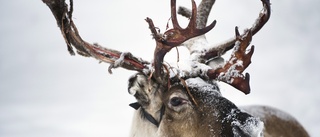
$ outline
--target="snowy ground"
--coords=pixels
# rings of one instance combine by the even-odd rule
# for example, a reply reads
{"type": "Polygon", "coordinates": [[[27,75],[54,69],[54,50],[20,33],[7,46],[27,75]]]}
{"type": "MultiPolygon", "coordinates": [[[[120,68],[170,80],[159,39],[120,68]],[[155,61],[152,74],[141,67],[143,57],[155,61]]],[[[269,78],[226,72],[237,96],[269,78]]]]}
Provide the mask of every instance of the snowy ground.
{"type": "MultiPolygon", "coordinates": [[[[114,75],[107,74],[107,64],[100,64],[92,58],[86,58],[79,56],[71,57],[68,53],[63,38],[49,9],[39,0],[18,0],[14,1],[1,1],[0,10],[0,137],[78,137],[127,136],[129,131],[133,109],[127,105],[135,101],[133,97],[127,93],[127,78],[134,73],[121,69],[114,70],[114,75]]],[[[319,109],[320,99],[319,85],[320,81],[320,47],[317,41],[320,35],[320,10],[317,6],[320,2],[316,0],[285,0],[279,1],[273,0],[272,5],[272,15],[270,20],[264,28],[254,37],[252,42],[256,47],[252,63],[247,70],[251,76],[251,94],[245,95],[226,85],[221,85],[223,94],[238,105],[261,104],[273,106],[289,112],[301,122],[312,136],[318,136],[320,127],[319,109]]],[[[130,51],[135,55],[151,60],[155,43],[151,38],[147,23],[143,20],[147,17],[151,17],[156,25],[164,31],[169,15],[169,1],[141,0],[137,1],[127,0],[95,0],[91,1],[77,0],[74,4],[74,19],[83,38],[90,42],[97,42],[101,45],[123,51],[130,51]]],[[[262,6],[260,1],[217,0],[209,20],[217,19],[217,26],[206,35],[210,43],[218,43],[234,35],[234,27],[239,26],[240,30],[251,26],[262,6]]],[[[179,5],[191,6],[190,1],[178,2],[179,5]]],[[[171,54],[170,61],[175,61],[175,56],[171,54]]],[[[180,18],[186,24],[186,19],[180,18]]]]}

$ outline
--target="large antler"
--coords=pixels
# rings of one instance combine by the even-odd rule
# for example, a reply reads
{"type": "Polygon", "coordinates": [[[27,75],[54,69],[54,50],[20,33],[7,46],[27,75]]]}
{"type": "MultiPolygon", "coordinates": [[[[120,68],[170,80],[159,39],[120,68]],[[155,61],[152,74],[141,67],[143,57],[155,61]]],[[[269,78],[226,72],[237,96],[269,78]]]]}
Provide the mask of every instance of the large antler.
{"type": "MultiPolygon", "coordinates": [[[[212,48],[203,53],[199,58],[206,60],[219,56],[228,50],[236,47],[234,53],[226,64],[222,67],[215,69],[209,69],[204,77],[219,80],[227,83],[242,91],[246,94],[250,93],[249,80],[249,74],[243,75],[242,73],[248,66],[251,62],[251,57],[253,53],[253,48],[246,54],[246,48],[250,43],[252,36],[260,30],[268,20],[270,16],[270,4],[269,0],[262,0],[264,8],[256,22],[251,28],[247,30],[244,34],[240,35],[237,29],[235,38],[221,45],[216,48],[212,48]]],[[[81,38],[77,29],[72,19],[73,5],[73,0],[70,0],[70,10],[64,0],[42,0],[50,9],[57,21],[58,25],[67,44],[70,54],[74,55],[73,47],[76,48],[79,54],[85,56],[93,57],[102,62],[110,63],[109,71],[111,72],[111,68],[122,67],[131,70],[142,71],[145,69],[151,69],[148,66],[149,62],[133,56],[129,53],[124,53],[114,50],[102,47],[97,44],[91,44],[85,41],[81,38]]],[[[213,21],[209,26],[205,27],[210,10],[215,1],[216,0],[203,0],[199,6],[199,10],[197,13],[197,8],[194,0],[192,0],[192,9],[190,17],[190,21],[187,27],[183,29],[178,22],[176,12],[176,0],[171,0],[171,13],[173,28],[167,31],[163,34],[159,33],[150,18],[145,19],[147,20],[150,29],[156,42],[156,48],[154,52],[154,66],[155,72],[154,77],[159,81],[157,82],[162,83],[163,76],[162,65],[164,56],[173,48],[178,46],[190,39],[204,34],[211,30],[215,25],[217,21],[213,21]]],[[[186,16],[188,16],[188,12],[186,12],[186,16]]]]}
{"type": "MultiPolygon", "coordinates": [[[[204,60],[212,59],[211,58],[223,55],[226,52],[234,47],[237,40],[236,36],[223,43],[210,49],[209,48],[207,52],[200,57],[204,60]]],[[[261,0],[263,4],[263,8],[264,7],[256,21],[250,29],[252,36],[259,32],[260,30],[266,23],[269,19],[271,14],[270,1],[271,0],[261,0]]],[[[199,9],[198,13],[199,17],[198,18],[198,27],[200,28],[205,26],[208,16],[209,15],[211,6],[214,4],[215,0],[202,0],[201,4],[199,5],[199,9]]],[[[179,7],[178,13],[185,17],[190,18],[191,14],[190,10],[184,7],[179,7]]]]}
{"type": "Polygon", "coordinates": [[[148,69],[147,65],[150,63],[139,58],[135,57],[128,53],[124,53],[111,49],[102,47],[97,44],[91,44],[85,41],[81,38],[77,29],[72,19],[73,5],[73,0],[70,0],[70,7],[68,11],[68,6],[65,2],[65,0],[42,0],[50,9],[55,18],[65,40],[67,44],[68,50],[71,55],[75,55],[74,50],[73,52],[73,47],[76,48],[78,53],[83,56],[89,57],[93,57],[102,62],[110,63],[109,71],[111,74],[111,69],[117,67],[122,67],[129,70],[143,71],[143,69],[148,69]]]}
{"type": "Polygon", "coordinates": [[[217,79],[226,83],[227,83],[243,92],[246,94],[250,94],[249,76],[247,72],[244,76],[242,73],[249,65],[251,62],[251,57],[254,51],[254,47],[252,47],[247,54],[246,49],[252,40],[252,36],[258,32],[265,24],[269,20],[271,12],[270,4],[270,0],[261,0],[264,7],[255,23],[250,29],[246,30],[244,34],[240,35],[236,26],[236,37],[230,41],[227,41],[226,43],[216,47],[217,48],[213,48],[201,56],[201,58],[208,59],[219,56],[224,53],[230,49],[235,48],[235,50],[230,59],[223,67],[215,70],[209,70],[207,74],[211,79],[217,79]]]}
{"type": "MultiPolygon", "coordinates": [[[[207,70],[205,76],[201,76],[205,78],[220,80],[232,86],[246,94],[250,93],[249,76],[247,72],[244,76],[242,73],[249,65],[251,62],[251,57],[254,51],[254,47],[252,47],[247,54],[246,49],[249,45],[251,41],[253,35],[257,33],[264,25],[268,20],[270,16],[270,4],[269,0],[262,0],[263,5],[264,7],[258,18],[255,23],[250,29],[246,30],[244,34],[240,35],[236,26],[236,34],[235,38],[230,40],[223,44],[216,47],[210,49],[206,52],[202,53],[198,60],[208,60],[212,58],[218,57],[230,49],[235,48],[235,50],[232,55],[229,61],[222,67],[215,69],[211,69],[207,70]]],[[[211,10],[207,11],[208,7],[210,10],[215,1],[205,0],[201,2],[209,4],[207,5],[203,4],[203,5],[198,6],[204,10],[200,10],[198,14],[203,15],[198,18],[198,20],[202,20],[197,22],[197,18],[196,13],[197,9],[193,0],[192,1],[192,12],[188,12],[185,8],[180,8],[179,13],[191,18],[186,31],[180,31],[182,30],[178,23],[176,16],[176,9],[175,0],[171,0],[171,11],[172,17],[173,29],[167,31],[162,35],[158,34],[153,24],[151,19],[147,18],[147,21],[157,43],[154,57],[155,73],[157,78],[161,76],[161,72],[162,62],[165,55],[172,48],[181,44],[185,41],[189,39],[206,33],[207,32],[197,35],[192,35],[188,34],[195,31],[192,30],[203,30],[201,29],[197,29],[195,24],[197,23],[200,28],[206,29],[212,26],[216,23],[215,21],[210,25],[206,28],[205,25],[210,11],[211,10]],[[185,10],[182,13],[181,10],[185,10]],[[194,28],[189,30],[188,28],[194,28]],[[191,13],[189,17],[188,15],[191,13]]]]}
{"type": "Polygon", "coordinates": [[[178,46],[187,40],[194,37],[202,35],[206,33],[212,29],[215,25],[217,21],[214,21],[208,26],[201,29],[197,29],[196,25],[197,13],[197,8],[195,3],[194,0],[190,0],[192,1],[192,14],[188,26],[184,29],[180,26],[177,19],[176,8],[176,0],[171,0],[171,16],[172,20],[173,28],[167,31],[162,35],[157,32],[155,27],[151,19],[149,18],[146,19],[149,25],[149,27],[155,39],[156,43],[156,48],[154,52],[154,58],[155,76],[157,80],[161,80],[162,67],[163,59],[167,52],[168,52],[173,48],[178,46]]]}
{"type": "Polygon", "coordinates": [[[250,92],[249,78],[250,78],[249,74],[247,72],[244,76],[242,73],[249,65],[251,62],[251,58],[254,51],[254,46],[251,47],[248,53],[246,53],[246,49],[249,45],[252,39],[252,32],[248,29],[241,37],[238,31],[237,26],[236,28],[236,36],[237,40],[234,52],[233,53],[230,58],[223,67],[215,69],[209,69],[207,72],[207,76],[211,79],[216,79],[224,82],[231,85],[232,86],[246,94],[249,94],[250,92]]]}

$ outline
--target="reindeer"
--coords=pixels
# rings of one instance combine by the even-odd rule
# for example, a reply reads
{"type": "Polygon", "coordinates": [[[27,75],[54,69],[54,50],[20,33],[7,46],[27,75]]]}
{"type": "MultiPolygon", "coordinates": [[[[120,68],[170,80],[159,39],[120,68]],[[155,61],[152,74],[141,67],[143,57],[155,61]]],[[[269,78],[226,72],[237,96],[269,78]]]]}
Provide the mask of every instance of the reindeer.
{"type": "Polygon", "coordinates": [[[161,34],[154,25],[150,18],[145,19],[149,25],[152,35],[156,42],[156,47],[154,53],[154,58],[152,63],[136,57],[129,53],[124,53],[111,49],[105,48],[96,44],[90,44],[82,39],[72,19],[73,5],[73,1],[70,0],[70,9],[63,0],[42,0],[51,10],[67,44],[68,50],[71,55],[75,55],[73,48],[77,49],[78,54],[89,57],[93,57],[102,62],[110,63],[109,72],[111,73],[111,68],[122,67],[129,70],[139,71],[133,76],[129,80],[128,92],[136,98],[137,102],[129,105],[138,110],[134,114],[132,129],[130,136],[139,137],[150,137],[154,136],[169,137],[197,137],[220,136],[227,137],[231,136],[240,137],[272,136],[270,137],[286,136],[290,137],[294,136],[305,137],[309,136],[305,129],[300,125],[298,121],[285,112],[271,107],[263,106],[250,106],[238,107],[233,103],[221,95],[217,81],[222,81],[232,86],[246,94],[250,94],[249,78],[249,74],[242,75],[242,72],[249,66],[254,49],[253,45],[247,52],[247,48],[250,44],[252,38],[264,25],[268,20],[270,16],[270,4],[269,0],[262,0],[263,5],[263,9],[253,26],[240,35],[237,26],[235,30],[235,37],[217,46],[211,46],[206,40],[204,34],[210,31],[215,26],[216,20],[206,26],[208,16],[215,0],[203,0],[197,9],[194,0],[191,0],[192,4],[192,10],[184,8],[180,8],[178,12],[182,15],[191,19],[188,25],[184,30],[178,23],[176,11],[176,0],[171,0],[171,15],[173,28],[161,34]],[[167,53],[173,48],[179,46],[184,46],[188,48],[190,52],[189,69],[175,68],[164,63],[163,59],[167,53]],[[234,50],[229,60],[224,62],[221,56],[230,49],[234,50]]]}

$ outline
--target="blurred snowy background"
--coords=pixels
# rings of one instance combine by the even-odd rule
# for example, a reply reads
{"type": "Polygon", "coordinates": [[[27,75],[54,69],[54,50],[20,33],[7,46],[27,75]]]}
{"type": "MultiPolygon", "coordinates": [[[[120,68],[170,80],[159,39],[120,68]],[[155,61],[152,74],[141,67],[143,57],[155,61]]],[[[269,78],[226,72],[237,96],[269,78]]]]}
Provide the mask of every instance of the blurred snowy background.
{"type": "MultiPolygon", "coordinates": [[[[133,109],[127,105],[135,100],[127,91],[127,78],[135,73],[117,68],[111,76],[107,71],[108,64],[100,64],[95,59],[78,56],[70,56],[55,20],[48,7],[39,0],[21,0],[9,1],[1,0],[0,11],[0,137],[119,137],[128,136],[130,127],[133,109]]],[[[319,110],[320,98],[320,53],[319,37],[320,33],[320,0],[272,0],[272,16],[264,28],[253,38],[252,44],[256,46],[252,63],[246,71],[251,74],[251,94],[245,95],[227,85],[221,84],[222,93],[229,99],[238,105],[258,104],[274,106],[291,114],[301,122],[312,136],[319,135],[320,123],[319,110]]],[[[83,38],[90,43],[97,42],[101,45],[123,51],[128,51],[147,60],[151,60],[155,44],[151,37],[145,18],[150,17],[163,32],[170,14],[169,7],[169,0],[91,0],[76,0],[74,4],[74,20],[83,38]]],[[[210,43],[219,43],[233,36],[235,26],[239,26],[241,30],[251,27],[262,7],[260,0],[217,0],[208,21],[217,20],[217,26],[206,35],[210,43]]],[[[191,6],[190,0],[178,0],[178,5],[191,6]]],[[[176,55],[170,55],[167,61],[174,62],[176,55]]],[[[180,17],[179,21],[186,24],[188,20],[180,17]]]]}

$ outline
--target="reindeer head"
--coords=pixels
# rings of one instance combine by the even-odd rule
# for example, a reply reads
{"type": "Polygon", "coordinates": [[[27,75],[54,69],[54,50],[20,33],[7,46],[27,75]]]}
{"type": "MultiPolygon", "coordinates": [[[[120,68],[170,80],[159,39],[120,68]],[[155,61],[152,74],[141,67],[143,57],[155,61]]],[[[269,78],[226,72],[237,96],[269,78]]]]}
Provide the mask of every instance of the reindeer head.
{"type": "Polygon", "coordinates": [[[161,123],[159,128],[160,136],[172,136],[195,137],[221,136],[262,136],[263,124],[259,119],[239,110],[235,105],[220,94],[219,89],[216,84],[211,81],[205,81],[200,78],[190,78],[185,81],[186,85],[180,82],[173,85],[163,96],[163,103],[166,109],[161,123]]]}
{"type": "MultiPolygon", "coordinates": [[[[251,57],[253,53],[253,46],[247,53],[246,49],[250,43],[253,35],[266,23],[270,15],[269,1],[263,1],[264,6],[264,10],[260,15],[253,27],[245,31],[241,36],[236,27],[235,31],[236,33],[235,38],[220,45],[215,48],[205,48],[211,46],[203,45],[203,49],[194,48],[199,41],[205,41],[205,37],[200,37],[189,40],[187,39],[202,35],[214,27],[215,21],[207,27],[201,26],[200,22],[197,27],[205,27],[201,29],[196,29],[196,7],[193,0],[193,7],[189,24],[186,29],[182,29],[178,24],[176,17],[175,0],[172,0],[171,3],[173,28],[165,32],[164,35],[158,34],[151,19],[147,18],[146,20],[157,44],[154,56],[154,64],[155,72],[152,79],[148,80],[167,87],[157,91],[162,92],[160,97],[162,102],[161,103],[165,108],[164,112],[155,114],[151,114],[158,120],[159,125],[158,132],[158,136],[198,136],[202,137],[219,135],[222,136],[262,136],[263,123],[258,119],[246,113],[239,110],[232,102],[221,96],[219,89],[215,81],[217,80],[225,82],[240,90],[246,94],[250,93],[249,80],[249,74],[242,75],[243,70],[248,67],[251,62],[251,57]],[[163,66],[163,56],[174,47],[184,45],[190,50],[191,57],[197,57],[192,59],[192,70],[187,72],[180,70],[175,71],[175,68],[171,68],[167,66],[163,66]],[[221,66],[206,66],[211,63],[216,64],[216,60],[208,60],[213,58],[217,58],[228,50],[234,48],[234,51],[229,60],[221,66]]],[[[136,89],[131,82],[130,91],[136,89]]],[[[139,78],[132,77],[135,81],[139,81],[139,78]]],[[[156,109],[160,110],[159,105],[156,109]]],[[[143,92],[145,90],[138,90],[143,92]]],[[[146,77],[151,74],[147,74],[146,77]]]]}

